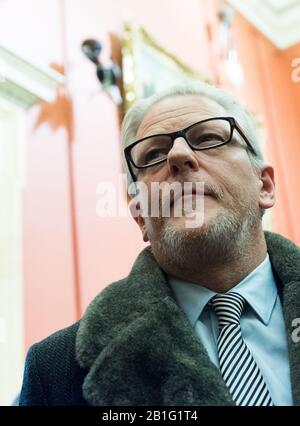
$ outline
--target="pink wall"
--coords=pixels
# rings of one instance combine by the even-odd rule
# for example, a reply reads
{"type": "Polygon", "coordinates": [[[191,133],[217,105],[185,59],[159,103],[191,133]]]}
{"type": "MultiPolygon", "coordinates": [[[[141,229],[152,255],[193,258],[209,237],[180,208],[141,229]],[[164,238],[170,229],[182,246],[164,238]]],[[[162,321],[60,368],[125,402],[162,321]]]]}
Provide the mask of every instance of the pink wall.
{"type": "MultiPolygon", "coordinates": [[[[67,91],[51,106],[36,106],[28,115],[27,180],[24,196],[24,243],[25,329],[26,347],[56,330],[70,324],[80,317],[89,302],[100,290],[111,282],[126,276],[137,254],[144,247],[138,227],[131,218],[100,218],[96,215],[97,187],[101,181],[118,182],[118,176],[121,171],[118,117],[116,109],[106,95],[100,92],[93,68],[80,51],[80,42],[89,37],[98,38],[104,45],[104,56],[109,57],[110,52],[108,32],[120,34],[123,20],[128,17],[134,18],[168,50],[192,67],[214,77],[218,67],[216,61],[217,45],[208,43],[207,24],[210,24],[212,40],[216,37],[216,0],[189,0],[188,4],[179,0],[154,0],[147,2],[139,0],[114,0],[109,2],[102,0],[12,0],[0,3],[0,43],[12,48],[43,65],[53,63],[66,67],[67,91]]],[[[234,92],[255,111],[264,115],[268,131],[268,152],[270,160],[275,166],[278,198],[275,214],[276,230],[300,244],[300,227],[296,217],[300,206],[299,143],[300,86],[291,81],[291,57],[300,56],[299,45],[286,52],[280,52],[241,17],[235,23],[241,61],[244,67],[246,83],[243,89],[234,92]]],[[[122,193],[123,207],[127,197],[122,193]]]]}

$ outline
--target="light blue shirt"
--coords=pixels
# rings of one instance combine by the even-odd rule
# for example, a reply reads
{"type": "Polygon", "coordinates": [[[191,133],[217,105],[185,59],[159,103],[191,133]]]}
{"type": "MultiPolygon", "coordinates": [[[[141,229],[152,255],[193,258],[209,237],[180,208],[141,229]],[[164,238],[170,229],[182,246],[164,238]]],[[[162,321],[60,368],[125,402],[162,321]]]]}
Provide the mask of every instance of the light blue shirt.
{"type": "MultiPolygon", "coordinates": [[[[254,270],[231,290],[241,294],[248,302],[242,315],[240,323],[243,337],[263,376],[275,405],[293,405],[292,396],[288,353],[286,332],[280,300],[268,253],[265,260],[254,270]]],[[[216,293],[202,286],[189,282],[183,281],[169,275],[169,282],[174,293],[175,299],[188,318],[197,336],[207,350],[210,359],[219,369],[219,364],[217,348],[218,326],[218,320],[214,310],[207,306],[208,302],[216,293]]]]}

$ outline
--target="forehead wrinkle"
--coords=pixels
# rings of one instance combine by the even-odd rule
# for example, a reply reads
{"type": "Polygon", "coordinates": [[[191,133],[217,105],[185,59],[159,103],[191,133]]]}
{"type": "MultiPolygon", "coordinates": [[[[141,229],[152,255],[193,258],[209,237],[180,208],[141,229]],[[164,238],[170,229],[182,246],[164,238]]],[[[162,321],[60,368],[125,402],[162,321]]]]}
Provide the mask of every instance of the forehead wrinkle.
{"type": "Polygon", "coordinates": [[[160,133],[166,133],[178,130],[187,127],[192,124],[203,119],[210,118],[218,115],[222,115],[225,111],[223,107],[213,101],[203,102],[197,104],[191,105],[190,103],[182,105],[160,105],[165,102],[162,102],[154,105],[145,116],[137,132],[137,136],[138,138],[152,135],[160,133]]]}

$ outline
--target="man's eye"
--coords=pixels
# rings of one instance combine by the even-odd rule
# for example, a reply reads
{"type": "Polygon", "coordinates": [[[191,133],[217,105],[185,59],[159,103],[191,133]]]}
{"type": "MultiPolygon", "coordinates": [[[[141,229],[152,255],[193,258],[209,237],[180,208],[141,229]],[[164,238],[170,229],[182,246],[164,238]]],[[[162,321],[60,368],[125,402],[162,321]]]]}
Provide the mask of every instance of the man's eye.
{"type": "Polygon", "coordinates": [[[222,144],[225,140],[223,135],[216,133],[203,133],[198,135],[197,136],[196,134],[194,138],[192,138],[191,142],[193,146],[201,148],[210,147],[215,145],[222,144]]]}
{"type": "Polygon", "coordinates": [[[206,145],[217,143],[225,141],[224,140],[223,136],[219,134],[211,133],[205,133],[207,134],[202,134],[197,136],[193,141],[193,144],[197,145],[201,144],[202,145],[208,144],[206,145]]]}
{"type": "Polygon", "coordinates": [[[153,149],[149,151],[148,151],[145,157],[146,164],[147,163],[157,161],[160,159],[164,158],[167,154],[167,150],[165,149],[153,149]]]}

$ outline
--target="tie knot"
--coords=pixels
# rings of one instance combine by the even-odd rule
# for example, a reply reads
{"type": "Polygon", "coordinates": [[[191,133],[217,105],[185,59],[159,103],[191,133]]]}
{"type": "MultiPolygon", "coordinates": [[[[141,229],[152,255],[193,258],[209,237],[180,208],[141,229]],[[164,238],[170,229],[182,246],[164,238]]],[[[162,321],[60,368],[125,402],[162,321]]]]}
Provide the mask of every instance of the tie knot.
{"type": "Polygon", "coordinates": [[[231,292],[226,294],[219,294],[215,296],[211,299],[210,303],[217,315],[219,322],[219,327],[220,329],[227,325],[232,324],[239,324],[241,315],[245,305],[245,299],[239,294],[235,292],[231,292]]]}

